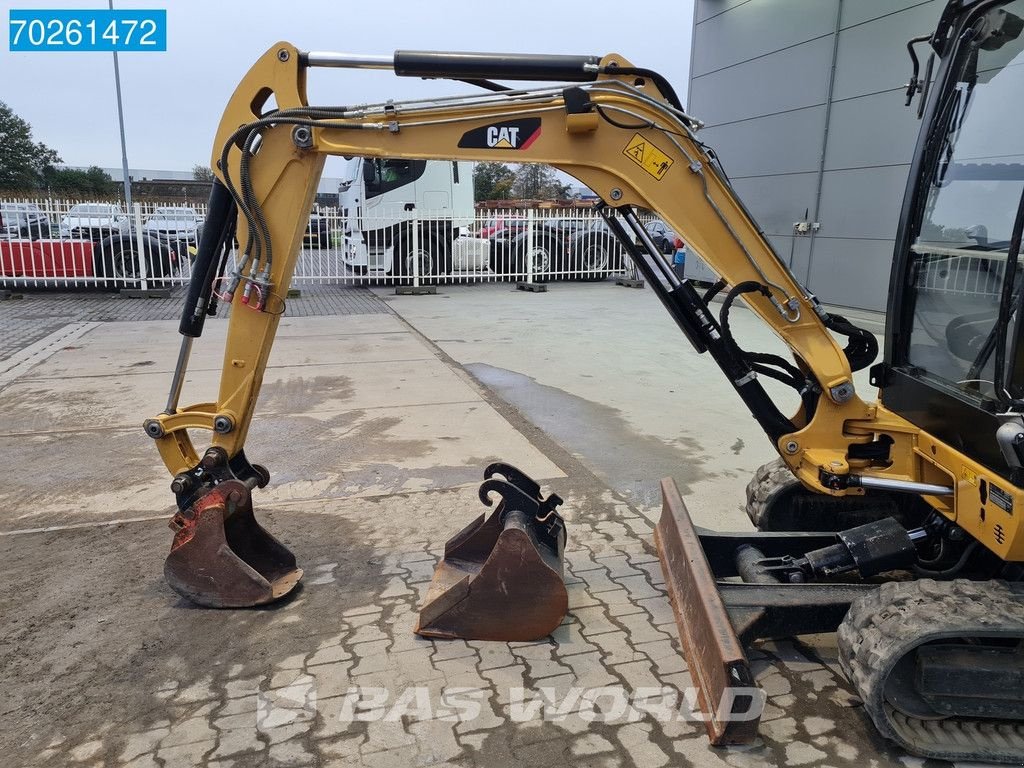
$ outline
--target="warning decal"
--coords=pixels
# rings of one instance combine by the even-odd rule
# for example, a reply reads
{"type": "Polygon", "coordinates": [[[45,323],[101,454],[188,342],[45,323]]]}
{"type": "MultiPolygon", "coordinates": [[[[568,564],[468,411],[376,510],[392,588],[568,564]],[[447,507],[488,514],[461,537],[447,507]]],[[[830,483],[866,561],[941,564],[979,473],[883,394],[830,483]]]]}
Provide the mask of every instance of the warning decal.
{"type": "Polygon", "coordinates": [[[661,180],[673,163],[672,159],[650,141],[637,132],[624,149],[623,153],[656,179],[661,180]]]}
{"type": "Polygon", "coordinates": [[[977,474],[966,466],[962,466],[961,471],[961,478],[972,486],[977,486],[977,474]]]}

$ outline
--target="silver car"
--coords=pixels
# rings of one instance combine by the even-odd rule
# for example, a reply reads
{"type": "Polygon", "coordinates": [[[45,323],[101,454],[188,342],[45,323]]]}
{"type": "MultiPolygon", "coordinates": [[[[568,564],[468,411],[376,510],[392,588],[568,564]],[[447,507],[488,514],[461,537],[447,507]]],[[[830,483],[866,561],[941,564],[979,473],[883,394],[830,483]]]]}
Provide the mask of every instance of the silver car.
{"type": "Polygon", "coordinates": [[[194,209],[187,207],[160,207],[144,222],[143,229],[146,234],[156,238],[165,243],[181,243],[194,246],[198,244],[202,229],[200,218],[194,209]]]}
{"type": "Polygon", "coordinates": [[[29,203],[6,203],[0,203],[0,237],[7,239],[29,239],[34,240],[51,238],[51,226],[48,217],[37,205],[29,203]]]}
{"type": "Polygon", "coordinates": [[[60,237],[87,239],[95,242],[107,237],[117,234],[129,236],[131,232],[130,218],[122,211],[119,205],[104,203],[82,203],[74,205],[61,221],[59,229],[60,237]]]}

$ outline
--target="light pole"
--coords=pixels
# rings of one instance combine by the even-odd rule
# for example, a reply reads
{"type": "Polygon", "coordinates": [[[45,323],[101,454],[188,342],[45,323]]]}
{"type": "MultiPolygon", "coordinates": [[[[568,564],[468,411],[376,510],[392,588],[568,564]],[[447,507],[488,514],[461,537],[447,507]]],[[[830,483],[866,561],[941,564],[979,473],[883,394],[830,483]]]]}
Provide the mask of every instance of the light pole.
{"type": "MultiPolygon", "coordinates": [[[[122,155],[123,184],[126,208],[129,212],[133,210],[131,192],[131,183],[127,155],[123,111],[117,50],[113,50],[113,56],[114,72],[118,115],[122,155]]],[[[109,10],[114,11],[113,0],[108,0],[109,10]]]]}

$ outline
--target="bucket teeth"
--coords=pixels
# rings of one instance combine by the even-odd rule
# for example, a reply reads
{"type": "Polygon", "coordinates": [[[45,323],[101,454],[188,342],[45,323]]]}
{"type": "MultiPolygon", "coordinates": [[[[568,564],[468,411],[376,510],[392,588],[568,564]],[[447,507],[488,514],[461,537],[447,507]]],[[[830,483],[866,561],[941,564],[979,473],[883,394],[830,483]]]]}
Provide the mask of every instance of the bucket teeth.
{"type": "Polygon", "coordinates": [[[488,467],[479,494],[483,504],[492,506],[491,493],[500,495],[502,500],[489,516],[481,515],[446,543],[444,556],[436,569],[415,630],[418,634],[430,637],[512,641],[527,641],[539,639],[551,633],[561,622],[567,612],[568,598],[562,575],[563,554],[566,537],[564,521],[555,509],[562,500],[553,494],[544,500],[537,482],[511,465],[496,463],[488,467]]]}
{"type": "Polygon", "coordinates": [[[249,607],[273,602],[291,593],[303,575],[292,553],[257,523],[253,513],[251,495],[248,486],[234,479],[221,483],[199,498],[186,510],[175,515],[171,522],[175,537],[164,567],[165,578],[173,589],[191,602],[207,607],[226,608],[249,607]]]}

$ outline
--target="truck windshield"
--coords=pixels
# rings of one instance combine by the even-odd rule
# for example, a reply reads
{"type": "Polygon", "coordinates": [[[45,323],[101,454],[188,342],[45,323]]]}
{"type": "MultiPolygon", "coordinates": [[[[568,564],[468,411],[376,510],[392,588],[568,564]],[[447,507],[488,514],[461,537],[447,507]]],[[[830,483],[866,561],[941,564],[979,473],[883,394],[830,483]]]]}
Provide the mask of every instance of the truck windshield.
{"type": "MultiPolygon", "coordinates": [[[[917,233],[911,242],[911,297],[914,309],[907,359],[920,374],[949,382],[969,396],[1000,400],[1018,396],[1024,380],[1004,370],[1002,392],[996,392],[996,358],[1014,359],[1019,318],[1017,312],[1004,313],[1002,319],[1010,325],[1005,335],[1007,348],[996,354],[1000,303],[1006,278],[1017,282],[1007,268],[1011,239],[1024,191],[1024,139],[1018,129],[1024,119],[1024,36],[1024,0],[1015,0],[981,14],[962,38],[951,62],[950,76],[937,104],[922,176],[927,192],[919,198],[917,233]]],[[[1020,303],[1016,284],[1011,293],[1012,307],[1020,303]]]]}
{"type": "Polygon", "coordinates": [[[390,191],[412,183],[421,177],[426,169],[426,160],[386,159],[373,159],[367,158],[364,162],[372,164],[373,172],[372,176],[368,175],[366,186],[366,198],[373,198],[384,194],[390,191]]]}

